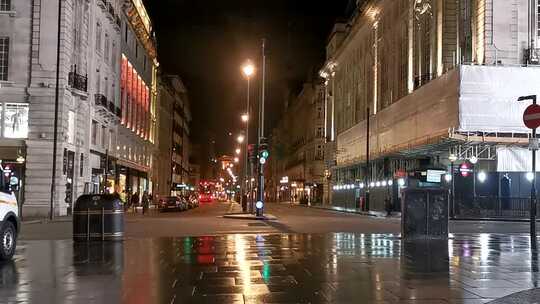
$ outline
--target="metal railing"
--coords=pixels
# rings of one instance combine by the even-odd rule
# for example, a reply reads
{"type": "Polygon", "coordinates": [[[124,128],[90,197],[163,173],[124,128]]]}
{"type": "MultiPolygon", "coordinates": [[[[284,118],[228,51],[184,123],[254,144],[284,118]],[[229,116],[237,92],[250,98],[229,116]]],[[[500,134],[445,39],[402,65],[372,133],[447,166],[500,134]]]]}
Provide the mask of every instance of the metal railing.
{"type": "MultiPolygon", "coordinates": [[[[456,218],[485,219],[529,219],[530,215],[530,198],[498,197],[478,197],[472,198],[461,199],[456,198],[455,207],[456,218]]],[[[537,215],[540,209],[540,204],[537,204],[537,215]]]]}
{"type": "Polygon", "coordinates": [[[68,85],[72,88],[76,89],[80,91],[87,92],[88,80],[87,76],[83,76],[78,74],[74,71],[68,73],[68,85]]]}

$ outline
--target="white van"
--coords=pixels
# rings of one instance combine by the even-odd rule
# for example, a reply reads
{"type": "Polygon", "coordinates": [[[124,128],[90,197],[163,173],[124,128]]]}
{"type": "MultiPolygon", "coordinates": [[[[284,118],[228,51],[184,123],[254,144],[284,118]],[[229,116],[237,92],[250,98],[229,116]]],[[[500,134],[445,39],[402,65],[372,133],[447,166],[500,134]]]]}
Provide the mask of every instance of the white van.
{"type": "Polygon", "coordinates": [[[18,208],[16,196],[12,191],[4,191],[3,187],[0,191],[0,261],[11,259],[15,252],[17,240],[17,235],[20,228],[20,224],[18,214],[18,208]]]}

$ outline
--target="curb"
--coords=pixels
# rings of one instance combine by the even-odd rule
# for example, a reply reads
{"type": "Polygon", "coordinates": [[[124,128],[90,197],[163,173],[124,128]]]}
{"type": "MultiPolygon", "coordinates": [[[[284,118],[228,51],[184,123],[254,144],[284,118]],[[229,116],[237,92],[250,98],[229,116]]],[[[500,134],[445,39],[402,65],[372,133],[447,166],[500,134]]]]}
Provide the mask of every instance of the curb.
{"type": "MultiPolygon", "coordinates": [[[[300,204],[295,206],[299,206],[307,208],[312,208],[321,210],[325,210],[330,211],[344,213],[355,214],[372,217],[381,218],[389,218],[384,216],[379,216],[375,214],[363,211],[357,211],[343,210],[328,208],[316,206],[309,206],[300,204]]],[[[399,217],[390,217],[393,218],[401,218],[399,217]]]]}
{"type": "Polygon", "coordinates": [[[226,214],[221,217],[226,218],[232,219],[251,220],[259,220],[266,221],[273,220],[277,220],[277,217],[274,216],[270,214],[265,215],[260,217],[252,214],[240,213],[233,213],[231,214],[226,214]]]}

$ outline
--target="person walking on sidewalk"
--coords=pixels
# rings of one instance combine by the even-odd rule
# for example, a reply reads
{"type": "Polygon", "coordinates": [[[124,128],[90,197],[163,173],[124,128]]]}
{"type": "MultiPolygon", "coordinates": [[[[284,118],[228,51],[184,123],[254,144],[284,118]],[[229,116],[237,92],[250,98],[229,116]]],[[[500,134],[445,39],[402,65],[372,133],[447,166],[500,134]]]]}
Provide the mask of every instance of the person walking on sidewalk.
{"type": "Polygon", "coordinates": [[[149,196],[147,191],[144,191],[142,198],[142,205],[143,209],[142,210],[142,214],[144,215],[148,212],[149,204],[149,196]]]}
{"type": "Polygon", "coordinates": [[[137,213],[137,207],[139,204],[139,196],[138,192],[135,192],[131,197],[131,206],[133,207],[134,213],[137,213]]]}

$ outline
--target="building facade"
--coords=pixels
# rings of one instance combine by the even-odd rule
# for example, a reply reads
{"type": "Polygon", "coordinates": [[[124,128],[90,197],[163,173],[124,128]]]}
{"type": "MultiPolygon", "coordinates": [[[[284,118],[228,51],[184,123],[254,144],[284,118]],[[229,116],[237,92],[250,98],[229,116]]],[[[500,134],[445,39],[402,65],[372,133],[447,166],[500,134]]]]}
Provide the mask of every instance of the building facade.
{"type": "Polygon", "coordinates": [[[454,1],[432,0],[376,0],[363,2],[349,22],[336,25],[327,45],[327,60],[320,74],[325,80],[326,164],[331,184],[326,195],[332,204],[351,207],[365,207],[364,194],[369,191],[371,209],[384,210],[384,198],[391,197],[398,209],[399,189],[408,185],[406,180],[418,173],[416,185],[445,185],[451,188],[455,204],[463,207],[481,197],[521,197],[527,187],[524,175],[531,167],[523,150],[529,132],[522,123],[522,112],[530,101],[517,101],[519,96],[540,93],[536,83],[540,77],[537,45],[538,41],[537,7],[526,1],[462,0],[454,1]],[[445,179],[425,181],[428,169],[446,172],[445,179]]]}
{"type": "Polygon", "coordinates": [[[57,154],[55,188],[53,195],[53,214],[58,215],[70,214],[74,200],[86,190],[90,191],[99,180],[93,173],[103,168],[99,162],[92,164],[92,155],[106,151],[115,140],[116,126],[119,120],[119,89],[120,23],[121,1],[89,1],[75,0],[62,2],[60,29],[58,25],[58,2],[29,1],[2,1],[0,8],[0,30],[1,52],[0,101],[2,105],[2,136],[0,140],[2,162],[8,167],[9,174],[18,184],[13,187],[17,189],[24,216],[43,216],[50,213],[55,113],[58,118],[57,154]],[[58,111],[55,110],[55,96],[57,54],[59,54],[59,71],[58,111]],[[99,133],[92,133],[93,120],[99,123],[99,133]],[[58,47],[58,34],[61,38],[58,47]]]}
{"type": "Polygon", "coordinates": [[[122,19],[120,96],[121,119],[118,129],[118,139],[114,155],[116,159],[115,190],[127,196],[137,192],[140,194],[145,191],[152,192],[156,178],[152,174],[152,167],[155,160],[154,156],[157,151],[156,142],[157,100],[157,73],[159,64],[157,60],[156,43],[151,21],[141,0],[124,1],[122,19]]]}
{"type": "Polygon", "coordinates": [[[179,76],[171,75],[162,75],[159,77],[158,94],[159,113],[157,139],[159,147],[154,168],[157,179],[157,184],[154,193],[161,195],[171,195],[171,192],[180,192],[188,187],[190,188],[196,186],[190,182],[189,173],[189,155],[190,150],[189,131],[189,126],[191,122],[191,116],[187,91],[179,76]]]}
{"type": "Polygon", "coordinates": [[[306,203],[321,204],[323,200],[324,172],[324,87],[315,80],[304,84],[300,93],[285,104],[284,114],[272,134],[271,141],[272,152],[267,167],[267,172],[272,178],[267,184],[266,194],[270,200],[285,201],[292,200],[299,201],[303,198],[306,203]]]}
{"type": "Polygon", "coordinates": [[[84,193],[117,191],[126,195],[128,190],[135,191],[151,190],[150,170],[154,145],[156,95],[155,74],[157,67],[155,44],[150,21],[141,1],[106,0],[67,0],[61,2],[60,23],[58,28],[58,1],[41,1],[3,0],[0,4],[0,93],[2,127],[0,141],[0,158],[18,195],[24,216],[46,216],[53,210],[54,215],[68,215],[77,197],[84,193]],[[55,115],[58,126],[55,189],[51,200],[55,115]],[[55,111],[57,56],[59,56],[59,70],[58,112],[55,111]],[[127,181],[127,176],[137,176],[138,180],[127,181]]]}

